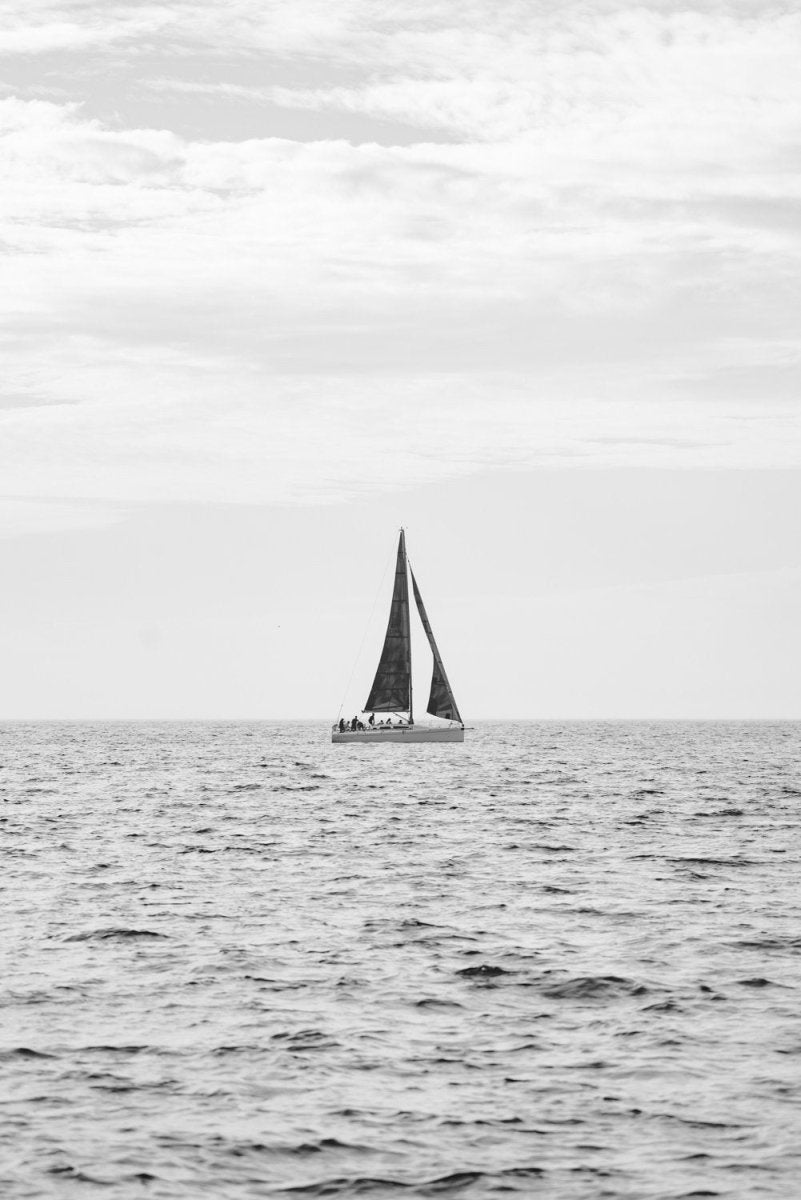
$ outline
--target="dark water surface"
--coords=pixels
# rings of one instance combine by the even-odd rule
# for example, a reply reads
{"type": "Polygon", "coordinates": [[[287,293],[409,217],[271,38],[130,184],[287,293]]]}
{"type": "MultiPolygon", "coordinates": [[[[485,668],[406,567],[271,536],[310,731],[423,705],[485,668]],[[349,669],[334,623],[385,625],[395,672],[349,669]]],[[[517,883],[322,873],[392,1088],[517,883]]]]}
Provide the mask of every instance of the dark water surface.
{"type": "Polygon", "coordinates": [[[0,725],[0,1193],[5,1197],[315,1197],[542,1196],[559,1200],[708,1196],[793,1198],[801,1194],[801,745],[799,724],[522,724],[482,726],[461,746],[331,747],[325,725],[189,724],[0,725]]]}

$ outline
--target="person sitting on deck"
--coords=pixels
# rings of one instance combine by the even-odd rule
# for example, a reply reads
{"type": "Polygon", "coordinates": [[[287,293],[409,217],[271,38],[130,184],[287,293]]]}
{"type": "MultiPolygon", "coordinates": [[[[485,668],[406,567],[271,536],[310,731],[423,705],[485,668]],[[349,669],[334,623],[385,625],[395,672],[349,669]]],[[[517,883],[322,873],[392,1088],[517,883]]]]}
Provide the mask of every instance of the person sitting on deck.
{"type": "Polygon", "coordinates": [[[346,724],[344,718],[341,717],[339,721],[339,731],[344,732],[346,728],[346,724]]]}
{"type": "Polygon", "coordinates": [[[368,722],[371,727],[375,725],[375,718],[374,713],[371,713],[368,722]]]}

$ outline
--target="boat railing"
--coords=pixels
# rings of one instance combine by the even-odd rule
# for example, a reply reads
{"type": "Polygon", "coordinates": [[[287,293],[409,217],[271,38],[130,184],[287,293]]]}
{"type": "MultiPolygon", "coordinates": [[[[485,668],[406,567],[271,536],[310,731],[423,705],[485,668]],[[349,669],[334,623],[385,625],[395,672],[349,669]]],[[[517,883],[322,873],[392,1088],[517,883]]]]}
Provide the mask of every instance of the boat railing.
{"type": "Polygon", "coordinates": [[[332,733],[378,733],[390,731],[407,731],[411,732],[422,729],[451,728],[465,728],[460,722],[451,720],[446,725],[440,726],[427,724],[419,725],[402,722],[395,724],[390,722],[371,725],[367,723],[363,723],[355,730],[351,728],[350,722],[346,722],[342,730],[337,721],[331,727],[332,733]]]}

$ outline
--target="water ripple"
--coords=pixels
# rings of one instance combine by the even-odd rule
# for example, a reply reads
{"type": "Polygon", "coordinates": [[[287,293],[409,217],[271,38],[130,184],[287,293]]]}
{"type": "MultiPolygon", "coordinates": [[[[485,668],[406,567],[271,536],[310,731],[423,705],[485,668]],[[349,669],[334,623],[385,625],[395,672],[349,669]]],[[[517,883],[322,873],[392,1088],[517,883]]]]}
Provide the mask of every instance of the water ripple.
{"type": "Polygon", "coordinates": [[[692,1196],[793,1197],[801,1177],[798,990],[801,985],[798,800],[801,791],[798,724],[506,724],[472,730],[464,746],[340,748],[313,724],[0,725],[0,830],[3,835],[1,1024],[0,1193],[12,1197],[83,1196],[245,1200],[259,1197],[546,1196],[551,1200],[672,1200],[692,1196]]]}

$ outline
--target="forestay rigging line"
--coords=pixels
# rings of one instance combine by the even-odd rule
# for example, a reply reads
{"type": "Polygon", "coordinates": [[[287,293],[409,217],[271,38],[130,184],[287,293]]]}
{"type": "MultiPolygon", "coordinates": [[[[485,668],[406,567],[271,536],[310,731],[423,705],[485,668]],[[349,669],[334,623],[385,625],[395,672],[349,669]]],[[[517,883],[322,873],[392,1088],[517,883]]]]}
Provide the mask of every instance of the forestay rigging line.
{"type": "Polygon", "coordinates": [[[348,695],[364,646],[368,633],[372,625],[378,600],[383,588],[384,579],[388,568],[394,557],[394,552],[390,552],[386,560],[380,582],[376,591],[374,599],[368,620],[364,627],[361,641],[340,705],[337,718],[341,717],[344,706],[344,702],[348,695]]]}

